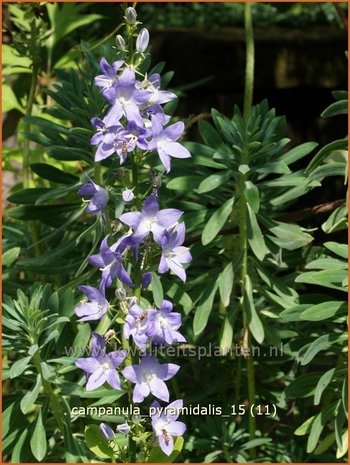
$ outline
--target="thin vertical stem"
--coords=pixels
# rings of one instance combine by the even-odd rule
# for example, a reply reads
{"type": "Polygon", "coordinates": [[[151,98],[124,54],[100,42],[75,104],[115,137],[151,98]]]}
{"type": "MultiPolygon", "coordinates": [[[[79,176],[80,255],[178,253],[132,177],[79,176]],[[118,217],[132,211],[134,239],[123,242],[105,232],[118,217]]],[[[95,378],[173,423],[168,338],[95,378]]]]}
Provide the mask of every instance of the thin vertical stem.
{"type": "MultiPolygon", "coordinates": [[[[255,385],[254,364],[251,352],[251,339],[246,307],[245,296],[246,277],[248,272],[247,261],[248,256],[247,231],[247,213],[245,197],[244,196],[245,184],[248,174],[241,173],[238,185],[239,195],[239,223],[240,245],[240,250],[242,254],[241,273],[241,301],[243,324],[243,331],[244,349],[248,349],[248,354],[246,358],[247,364],[248,398],[250,408],[255,402],[255,385]]],[[[248,121],[253,99],[254,73],[254,39],[252,13],[251,3],[245,3],[245,22],[246,44],[246,62],[245,81],[244,102],[243,115],[245,120],[248,121]]],[[[255,438],[256,430],[256,423],[255,416],[249,415],[249,437],[251,441],[255,438]]],[[[249,155],[247,151],[243,151],[241,164],[249,164],[249,155]]],[[[251,452],[251,458],[256,457],[256,450],[252,447],[251,452]]]]}
{"type": "Polygon", "coordinates": [[[245,5],[245,24],[246,46],[246,61],[245,80],[244,103],[243,114],[246,119],[248,115],[252,104],[253,97],[254,75],[254,37],[252,15],[251,7],[251,3],[246,2],[245,5]]]}

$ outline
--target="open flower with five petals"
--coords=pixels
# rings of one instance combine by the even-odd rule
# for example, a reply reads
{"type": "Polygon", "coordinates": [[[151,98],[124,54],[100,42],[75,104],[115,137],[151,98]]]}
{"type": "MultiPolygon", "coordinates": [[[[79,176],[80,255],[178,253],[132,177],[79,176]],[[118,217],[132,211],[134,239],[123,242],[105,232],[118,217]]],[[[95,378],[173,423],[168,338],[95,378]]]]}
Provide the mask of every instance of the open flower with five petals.
{"type": "Polygon", "coordinates": [[[127,355],[125,350],[114,351],[107,354],[105,348],[105,341],[103,337],[96,333],[92,333],[91,353],[92,357],[82,358],[78,358],[74,363],[85,372],[87,379],[86,390],[89,391],[93,390],[101,386],[106,382],[115,389],[121,390],[120,379],[116,369],[123,361],[127,355]]]}
{"type": "Polygon", "coordinates": [[[132,365],[125,367],[122,371],[123,376],[129,381],[135,384],[133,395],[133,402],[138,403],[142,402],[150,393],[161,400],[168,402],[169,400],[169,391],[164,381],[171,379],[176,374],[180,367],[181,366],[172,363],[162,364],[159,363],[156,357],[149,355],[145,355],[141,360],[140,365],[132,365]]]}

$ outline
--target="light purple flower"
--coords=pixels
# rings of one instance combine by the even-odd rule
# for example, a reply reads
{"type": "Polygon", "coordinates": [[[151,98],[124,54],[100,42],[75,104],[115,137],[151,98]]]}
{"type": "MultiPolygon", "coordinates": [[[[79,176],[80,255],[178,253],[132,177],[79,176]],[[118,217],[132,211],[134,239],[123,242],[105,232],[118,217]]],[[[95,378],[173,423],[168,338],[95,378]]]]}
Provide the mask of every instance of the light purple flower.
{"type": "Polygon", "coordinates": [[[154,240],[159,243],[161,242],[162,236],[167,228],[175,224],[182,214],[182,211],[175,209],[167,209],[159,210],[159,205],[155,194],[151,194],[144,202],[141,212],[131,212],[123,214],[119,217],[120,221],[129,226],[134,230],[133,237],[135,240],[141,242],[151,231],[153,234],[154,240]]]}
{"type": "Polygon", "coordinates": [[[164,381],[171,379],[176,374],[180,367],[179,365],[168,363],[170,364],[159,364],[155,356],[147,355],[142,357],[140,365],[133,365],[125,367],[122,371],[123,376],[130,382],[135,383],[135,387],[133,393],[133,402],[140,403],[151,393],[156,397],[167,402],[169,401],[169,391],[164,381]]]}
{"type": "Polygon", "coordinates": [[[160,242],[162,247],[162,254],[158,269],[158,273],[165,273],[170,269],[175,274],[184,282],[186,281],[186,272],[181,264],[188,263],[193,259],[187,247],[182,246],[185,238],[185,227],[184,222],[171,227],[164,233],[160,242]]]}
{"type": "MultiPolygon", "coordinates": [[[[152,427],[158,441],[160,447],[165,454],[169,456],[173,452],[174,444],[173,437],[182,436],[186,430],[186,425],[182,422],[176,421],[180,413],[180,410],[183,406],[183,400],[176,400],[166,407],[164,412],[160,414],[157,412],[153,415],[151,415],[152,421],[152,427]]],[[[159,409],[160,405],[156,400],[150,405],[155,409],[159,409]]]]}
{"type": "Polygon", "coordinates": [[[176,312],[172,312],[173,304],[167,300],[163,300],[159,310],[151,309],[149,312],[149,321],[148,328],[146,331],[146,335],[153,338],[152,341],[156,344],[172,344],[175,342],[186,342],[186,339],[177,331],[180,327],[182,322],[181,319],[181,314],[176,312]]]}
{"type": "Polygon", "coordinates": [[[127,422],[122,424],[118,425],[116,429],[118,432],[124,435],[127,435],[130,431],[131,429],[127,422]]]}
{"type": "Polygon", "coordinates": [[[124,202],[128,203],[132,201],[135,197],[133,191],[134,190],[126,189],[122,192],[122,197],[124,202]]]}
{"type": "Polygon", "coordinates": [[[101,386],[106,382],[112,387],[118,390],[121,390],[120,381],[116,368],[122,363],[126,356],[126,351],[124,350],[114,351],[107,354],[105,348],[105,341],[103,337],[96,333],[92,333],[91,357],[84,358],[80,358],[75,361],[75,364],[84,371],[88,379],[87,378],[86,390],[89,391],[93,390],[101,386]]]}
{"type": "MultiPolygon", "coordinates": [[[[158,73],[154,73],[147,78],[141,82],[137,82],[136,86],[145,90],[149,92],[149,96],[147,102],[147,106],[159,105],[164,104],[178,97],[172,92],[160,89],[161,83],[161,78],[158,73]]],[[[148,109],[151,113],[158,114],[164,113],[162,109],[161,112],[158,106],[157,108],[148,109]]],[[[162,123],[165,124],[168,120],[165,121],[162,117],[162,123]]]]}
{"type": "Polygon", "coordinates": [[[88,297],[89,301],[81,304],[75,308],[75,312],[78,317],[80,317],[79,321],[99,320],[107,313],[108,307],[108,302],[105,297],[105,293],[95,288],[90,286],[81,285],[77,287],[81,291],[88,297]]]}
{"type": "Polygon", "coordinates": [[[90,264],[96,267],[99,267],[102,272],[102,278],[100,288],[106,287],[110,286],[115,278],[117,278],[128,286],[132,286],[133,284],[129,275],[122,264],[122,256],[127,244],[127,239],[125,235],[114,244],[108,247],[108,235],[103,240],[100,247],[100,253],[89,257],[88,260],[90,264]]]}
{"type": "Polygon", "coordinates": [[[123,60],[115,61],[111,66],[104,57],[100,61],[100,69],[103,74],[96,76],[94,80],[95,85],[102,88],[102,93],[108,101],[111,97],[111,90],[117,83],[118,79],[116,74],[119,69],[123,64],[123,60]]]}
{"type": "Polygon", "coordinates": [[[184,130],[184,122],[178,122],[171,125],[164,129],[159,119],[152,117],[152,131],[153,137],[148,145],[149,150],[157,150],[158,154],[166,172],[170,172],[170,157],[181,158],[187,158],[192,156],[186,148],[176,141],[180,138],[184,130]]]}
{"type": "Polygon", "coordinates": [[[101,423],[99,426],[100,430],[103,435],[107,440],[111,440],[114,439],[115,434],[111,427],[110,427],[106,424],[105,423],[101,423]]]}
{"type": "Polygon", "coordinates": [[[127,340],[131,335],[133,338],[135,343],[139,348],[144,349],[146,345],[149,338],[146,334],[148,328],[150,323],[149,318],[149,309],[144,310],[137,304],[133,304],[129,309],[129,311],[125,319],[125,323],[123,329],[124,336],[127,340]]]}
{"type": "Polygon", "coordinates": [[[94,183],[90,178],[89,181],[80,188],[78,192],[80,196],[86,197],[84,196],[91,197],[91,199],[85,211],[91,214],[96,214],[99,212],[103,212],[109,199],[109,195],[107,190],[94,183]]]}
{"type": "Polygon", "coordinates": [[[112,105],[105,119],[107,125],[113,125],[120,120],[122,116],[126,117],[128,121],[134,121],[139,127],[144,127],[144,122],[141,116],[139,106],[147,101],[147,93],[142,90],[138,90],[135,86],[136,80],[134,71],[130,68],[126,68],[118,79],[118,84],[111,88],[108,94],[108,100],[112,105]]]}
{"type": "Polygon", "coordinates": [[[125,131],[124,129],[117,120],[115,125],[109,125],[106,123],[106,119],[102,120],[96,117],[91,119],[91,123],[97,130],[91,140],[91,145],[98,145],[95,155],[95,162],[100,161],[110,156],[116,152],[118,147],[118,141],[122,142],[121,138],[125,131]]]}
{"type": "Polygon", "coordinates": [[[136,44],[136,50],[141,53],[145,52],[146,48],[147,49],[149,42],[149,33],[147,29],[146,28],[142,28],[139,33],[137,37],[136,44]]]}

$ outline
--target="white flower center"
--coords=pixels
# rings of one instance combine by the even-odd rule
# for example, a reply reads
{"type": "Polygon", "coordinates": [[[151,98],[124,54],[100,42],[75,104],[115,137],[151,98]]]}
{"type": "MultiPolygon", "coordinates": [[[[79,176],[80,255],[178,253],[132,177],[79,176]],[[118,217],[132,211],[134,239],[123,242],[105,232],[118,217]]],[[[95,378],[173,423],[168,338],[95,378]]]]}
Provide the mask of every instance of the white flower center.
{"type": "Polygon", "coordinates": [[[161,150],[165,151],[167,146],[169,142],[172,142],[171,139],[167,138],[163,138],[165,139],[162,139],[158,141],[157,142],[157,148],[161,150]]]}
{"type": "Polygon", "coordinates": [[[110,365],[109,362],[104,362],[101,366],[104,372],[105,371],[106,371],[110,369],[110,365]]]}
{"type": "Polygon", "coordinates": [[[167,325],[167,319],[163,316],[165,315],[158,315],[157,318],[157,322],[160,324],[161,328],[165,328],[167,325]]]}
{"type": "Polygon", "coordinates": [[[143,378],[145,382],[149,383],[154,377],[155,376],[154,373],[150,372],[147,372],[143,374],[143,378]]]}
{"type": "Polygon", "coordinates": [[[147,231],[150,231],[152,227],[153,223],[157,221],[155,217],[148,217],[143,220],[143,224],[147,231]]]}

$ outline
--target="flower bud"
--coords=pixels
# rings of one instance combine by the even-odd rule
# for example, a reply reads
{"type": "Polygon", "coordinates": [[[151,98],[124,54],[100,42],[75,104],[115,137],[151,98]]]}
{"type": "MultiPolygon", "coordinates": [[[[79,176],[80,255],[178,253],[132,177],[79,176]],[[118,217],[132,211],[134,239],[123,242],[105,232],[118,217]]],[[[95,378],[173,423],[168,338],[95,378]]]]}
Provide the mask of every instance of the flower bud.
{"type": "Polygon", "coordinates": [[[107,424],[103,423],[101,423],[99,427],[101,432],[104,436],[106,439],[111,440],[114,438],[114,433],[112,429],[107,424]]]}
{"type": "Polygon", "coordinates": [[[135,24],[137,16],[136,10],[132,7],[128,7],[125,11],[125,17],[127,24],[131,25],[135,24]]]}
{"type": "Polygon", "coordinates": [[[127,423],[125,423],[117,426],[116,430],[120,433],[124,435],[127,435],[130,431],[131,428],[130,427],[127,423]]]}
{"type": "Polygon", "coordinates": [[[122,193],[122,195],[123,201],[127,203],[132,201],[134,199],[134,195],[132,190],[128,189],[125,189],[122,193]]]}
{"type": "Polygon", "coordinates": [[[149,42],[149,33],[147,29],[145,28],[143,28],[139,33],[136,42],[136,50],[141,53],[145,52],[146,48],[147,49],[149,42]]]}
{"type": "Polygon", "coordinates": [[[118,288],[117,290],[116,288],[115,294],[116,298],[120,301],[124,301],[126,298],[126,292],[124,288],[118,288]]]}
{"type": "Polygon", "coordinates": [[[141,279],[142,284],[142,288],[145,289],[149,286],[152,280],[152,273],[150,272],[144,272],[141,279]]]}
{"type": "Polygon", "coordinates": [[[117,35],[116,38],[116,46],[118,50],[123,51],[125,50],[126,46],[124,38],[120,35],[117,35]]]}

